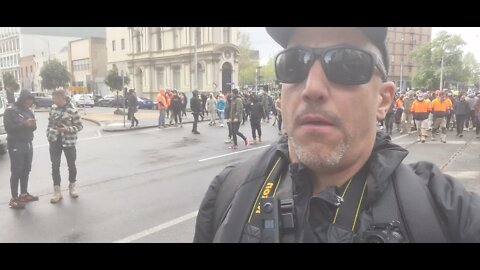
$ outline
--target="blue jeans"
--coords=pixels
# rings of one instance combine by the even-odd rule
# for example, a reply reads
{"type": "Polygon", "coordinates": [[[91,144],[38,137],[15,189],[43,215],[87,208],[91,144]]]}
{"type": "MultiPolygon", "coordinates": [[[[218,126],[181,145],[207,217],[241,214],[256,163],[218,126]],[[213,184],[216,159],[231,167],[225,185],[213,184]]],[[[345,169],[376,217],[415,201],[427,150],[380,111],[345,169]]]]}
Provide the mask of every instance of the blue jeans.
{"type": "Polygon", "coordinates": [[[160,110],[159,119],[158,126],[165,126],[165,116],[166,112],[165,109],[160,109],[159,112],[160,110]]]}

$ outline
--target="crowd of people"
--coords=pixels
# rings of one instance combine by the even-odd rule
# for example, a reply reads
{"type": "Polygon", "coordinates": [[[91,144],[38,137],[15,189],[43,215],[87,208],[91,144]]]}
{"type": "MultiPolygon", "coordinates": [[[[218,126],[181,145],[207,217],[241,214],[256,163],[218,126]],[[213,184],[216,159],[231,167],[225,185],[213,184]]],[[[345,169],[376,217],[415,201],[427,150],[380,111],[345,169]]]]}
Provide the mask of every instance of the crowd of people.
{"type": "Polygon", "coordinates": [[[417,141],[424,143],[427,137],[431,136],[431,140],[435,140],[438,133],[440,133],[440,140],[446,144],[446,132],[456,130],[456,137],[463,137],[464,131],[476,131],[476,138],[480,138],[480,91],[476,93],[472,90],[464,91],[452,91],[444,88],[444,90],[428,91],[417,91],[399,92],[390,106],[385,118],[383,121],[379,121],[380,129],[385,130],[387,134],[391,135],[395,131],[401,134],[412,134],[417,132],[418,136],[417,141]]]}

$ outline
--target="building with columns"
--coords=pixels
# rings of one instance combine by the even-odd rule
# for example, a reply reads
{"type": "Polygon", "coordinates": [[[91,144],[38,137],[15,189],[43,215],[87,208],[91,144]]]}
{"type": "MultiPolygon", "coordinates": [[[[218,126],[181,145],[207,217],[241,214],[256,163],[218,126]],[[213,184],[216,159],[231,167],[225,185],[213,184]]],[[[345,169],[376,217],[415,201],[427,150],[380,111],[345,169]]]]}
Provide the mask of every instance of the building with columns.
{"type": "Polygon", "coordinates": [[[219,91],[229,89],[235,86],[238,81],[238,72],[239,50],[237,43],[238,28],[234,27],[109,27],[106,32],[107,40],[107,54],[108,70],[112,69],[113,65],[129,76],[130,80],[128,87],[135,88],[139,96],[153,98],[161,87],[186,92],[190,92],[195,89],[202,91],[219,91]]]}

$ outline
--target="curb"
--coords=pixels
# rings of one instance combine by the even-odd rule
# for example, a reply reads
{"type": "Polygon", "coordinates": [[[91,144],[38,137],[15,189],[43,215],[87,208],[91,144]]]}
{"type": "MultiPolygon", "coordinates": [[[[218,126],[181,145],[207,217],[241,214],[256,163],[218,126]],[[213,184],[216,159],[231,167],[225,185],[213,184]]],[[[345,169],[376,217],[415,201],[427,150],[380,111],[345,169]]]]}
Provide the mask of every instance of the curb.
{"type": "Polygon", "coordinates": [[[102,127],[103,126],[102,123],[96,120],[90,118],[82,117],[80,118],[83,120],[84,120],[92,122],[95,124],[97,124],[97,125],[102,127]]]}

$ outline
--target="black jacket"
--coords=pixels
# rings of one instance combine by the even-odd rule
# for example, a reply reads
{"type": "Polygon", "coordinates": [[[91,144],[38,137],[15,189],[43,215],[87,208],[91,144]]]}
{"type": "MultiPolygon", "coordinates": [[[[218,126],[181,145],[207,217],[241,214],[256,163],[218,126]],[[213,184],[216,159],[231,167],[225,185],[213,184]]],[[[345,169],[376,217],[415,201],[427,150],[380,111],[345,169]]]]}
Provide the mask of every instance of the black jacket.
{"type": "Polygon", "coordinates": [[[198,96],[199,95],[195,95],[191,98],[190,103],[190,107],[192,111],[193,114],[199,114],[202,110],[202,102],[198,96]]]}
{"type": "MultiPolygon", "coordinates": [[[[466,191],[462,185],[449,176],[444,174],[434,165],[428,162],[420,162],[409,165],[402,164],[402,160],[407,156],[408,151],[390,141],[390,137],[382,133],[378,133],[372,154],[365,166],[367,170],[367,194],[364,207],[359,214],[359,224],[356,231],[356,235],[360,235],[367,230],[374,221],[372,207],[383,202],[391,186],[392,178],[397,176],[399,170],[406,168],[420,178],[421,183],[436,207],[440,223],[444,225],[449,242],[480,242],[480,197],[476,194],[466,191]]],[[[282,137],[279,142],[271,146],[263,153],[242,163],[229,166],[216,176],[206,193],[198,213],[194,238],[194,242],[258,242],[246,224],[251,208],[274,157],[278,154],[288,155],[288,147],[286,137],[282,137]],[[233,189],[235,194],[226,214],[220,213],[216,208],[224,207],[217,203],[233,189]],[[236,184],[232,184],[241,174],[246,176],[236,184]]],[[[353,242],[353,233],[341,229],[332,224],[331,218],[334,213],[335,207],[331,204],[337,188],[329,188],[312,197],[313,186],[308,170],[300,164],[289,164],[283,186],[292,185],[293,195],[296,215],[295,220],[296,227],[295,236],[295,242],[353,242]],[[307,209],[310,209],[310,219],[306,221],[307,209]]],[[[285,188],[280,184],[278,194],[285,188]]],[[[416,223],[423,223],[422,218],[418,218],[416,223]]]]}
{"type": "Polygon", "coordinates": [[[251,120],[256,120],[261,119],[265,117],[265,112],[261,103],[259,102],[255,102],[251,107],[250,112],[251,112],[250,116],[251,120]]]}
{"type": "Polygon", "coordinates": [[[464,100],[457,100],[453,105],[453,110],[456,115],[468,115],[470,112],[469,104],[464,100]]]}
{"type": "Polygon", "coordinates": [[[24,124],[24,120],[30,118],[35,119],[34,113],[28,108],[23,108],[22,104],[24,100],[28,97],[33,97],[29,91],[23,90],[20,94],[18,100],[12,107],[5,110],[4,119],[4,124],[7,134],[7,138],[8,142],[32,142],[34,137],[33,133],[36,129],[36,126],[32,127],[29,127],[24,124]]]}
{"type": "Polygon", "coordinates": [[[136,109],[138,105],[138,101],[137,96],[133,94],[129,94],[128,97],[128,108],[131,109],[136,109]]]}
{"type": "Polygon", "coordinates": [[[180,96],[178,95],[174,95],[171,100],[171,104],[170,106],[172,110],[177,111],[181,111],[182,107],[182,100],[180,96]]]}

